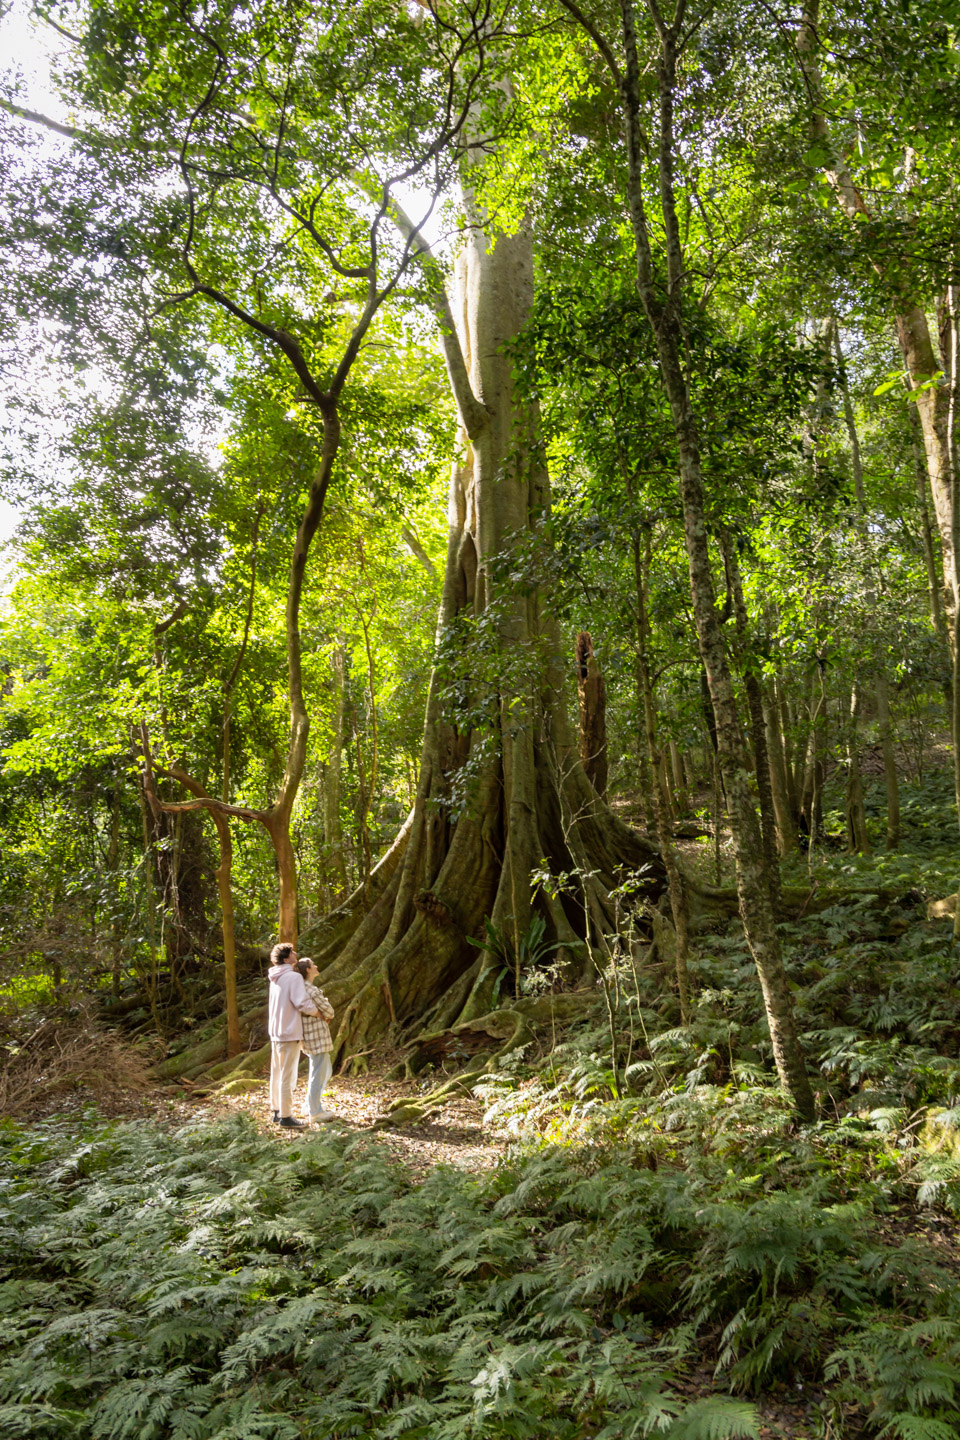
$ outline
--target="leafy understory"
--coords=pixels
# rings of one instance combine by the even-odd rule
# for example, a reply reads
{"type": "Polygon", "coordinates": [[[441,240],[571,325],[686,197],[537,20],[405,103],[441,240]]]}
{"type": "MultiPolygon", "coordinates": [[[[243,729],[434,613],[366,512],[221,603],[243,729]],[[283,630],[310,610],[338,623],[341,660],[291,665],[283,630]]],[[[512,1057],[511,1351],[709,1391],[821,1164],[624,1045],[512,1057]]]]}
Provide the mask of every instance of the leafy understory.
{"type": "MultiPolygon", "coordinates": [[[[918,1063],[921,1048],[828,1026],[818,1052],[839,1119],[800,1130],[761,1066],[736,1054],[755,1043],[756,996],[735,978],[742,965],[732,938],[715,961],[729,982],[723,991],[702,987],[694,1024],[679,1031],[652,1007],[642,1016],[649,1041],[627,1067],[604,1050],[605,1029],[583,1030],[536,1065],[521,1054],[485,1082],[490,1124],[512,1129],[519,1139],[498,1171],[477,1177],[438,1167],[418,1186],[373,1138],[314,1133],[283,1147],[241,1118],[169,1132],[155,1125],[107,1125],[90,1115],[80,1138],[53,1121],[30,1130],[3,1128],[0,1426],[3,1435],[103,1440],[293,1440],[297,1437],[529,1437],[700,1440],[761,1436],[756,1396],[781,1383],[816,1394],[815,1433],[833,1437],[878,1434],[894,1440],[949,1440],[960,1422],[960,1304],[953,1252],[939,1258],[917,1221],[916,1204],[958,1205],[957,1113],[947,1105],[957,1066],[918,1063]],[[713,1388],[691,1400],[682,1380],[706,1359],[714,1370],[713,1388]],[[906,1076],[926,1091],[903,1104],[906,1076]]],[[[845,982],[815,991],[843,1014],[862,983],[846,950],[864,913],[849,905],[797,925],[794,964],[829,924],[845,982]]],[[[898,958],[904,991],[919,1008],[928,1000],[898,958]]]]}

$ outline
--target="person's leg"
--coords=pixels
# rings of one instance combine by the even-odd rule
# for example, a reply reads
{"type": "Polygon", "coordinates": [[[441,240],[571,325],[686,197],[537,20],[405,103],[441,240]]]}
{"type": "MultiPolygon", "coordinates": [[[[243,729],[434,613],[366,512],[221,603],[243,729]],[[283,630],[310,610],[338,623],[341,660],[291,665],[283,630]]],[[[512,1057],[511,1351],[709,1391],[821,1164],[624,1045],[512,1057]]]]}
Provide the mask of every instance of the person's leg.
{"type": "Polygon", "coordinates": [[[332,1057],[329,1051],[318,1055],[311,1054],[309,1058],[308,1103],[308,1112],[312,1119],[324,1110],[322,1098],[323,1092],[332,1074],[332,1057]]]}
{"type": "Polygon", "coordinates": [[[293,1116],[293,1094],[296,1084],[300,1050],[300,1041],[280,1042],[281,1058],[281,1070],[279,1090],[279,1108],[281,1118],[293,1116]]]}
{"type": "Polygon", "coordinates": [[[280,1103],[281,1049],[277,1042],[271,1042],[270,1094],[270,1106],[275,1115],[280,1112],[280,1103]]]}

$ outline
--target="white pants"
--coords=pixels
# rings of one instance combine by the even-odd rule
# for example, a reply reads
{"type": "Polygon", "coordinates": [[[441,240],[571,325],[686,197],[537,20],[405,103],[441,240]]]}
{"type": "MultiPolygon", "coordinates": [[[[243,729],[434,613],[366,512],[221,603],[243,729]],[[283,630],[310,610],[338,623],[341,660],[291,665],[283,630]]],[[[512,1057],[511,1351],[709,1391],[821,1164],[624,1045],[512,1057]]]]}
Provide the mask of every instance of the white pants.
{"type": "Polygon", "coordinates": [[[307,1099],[308,1111],[312,1119],[323,1109],[322,1094],[331,1077],[332,1071],[332,1057],[330,1051],[319,1054],[309,1054],[309,1073],[307,1099]]]}
{"type": "Polygon", "coordinates": [[[300,1048],[300,1041],[271,1041],[270,1103],[272,1109],[279,1112],[280,1117],[291,1117],[293,1110],[293,1093],[297,1083],[300,1048]]]}

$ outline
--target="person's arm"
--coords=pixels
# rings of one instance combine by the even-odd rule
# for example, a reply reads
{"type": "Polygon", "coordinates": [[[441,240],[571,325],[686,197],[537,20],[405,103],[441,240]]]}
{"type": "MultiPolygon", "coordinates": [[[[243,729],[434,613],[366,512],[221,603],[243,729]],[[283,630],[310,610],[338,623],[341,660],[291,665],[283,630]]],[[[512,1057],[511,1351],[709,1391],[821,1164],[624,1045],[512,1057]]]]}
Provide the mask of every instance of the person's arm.
{"type": "Polygon", "coordinates": [[[325,1021],[329,1021],[333,1019],[335,1014],[334,1008],[329,1000],[318,987],[310,987],[314,1001],[320,1015],[325,1021]]]}
{"type": "Polygon", "coordinates": [[[290,1000],[299,1011],[304,1014],[317,1015],[318,1012],[312,1000],[308,994],[304,980],[298,972],[294,971],[294,982],[291,986],[290,993],[290,1000]]]}

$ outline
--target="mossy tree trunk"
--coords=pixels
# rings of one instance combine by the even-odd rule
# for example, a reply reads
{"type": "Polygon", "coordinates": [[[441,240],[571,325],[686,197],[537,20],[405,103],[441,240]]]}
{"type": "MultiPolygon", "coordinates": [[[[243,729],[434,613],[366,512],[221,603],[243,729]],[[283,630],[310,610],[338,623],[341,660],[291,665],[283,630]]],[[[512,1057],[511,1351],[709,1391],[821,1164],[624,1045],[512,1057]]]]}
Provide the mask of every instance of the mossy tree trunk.
{"type": "Polygon", "coordinates": [[[603,952],[617,919],[609,897],[624,869],[646,869],[649,892],[655,896],[663,886],[663,865],[655,847],[612,815],[587,778],[566,715],[561,642],[534,574],[521,588],[513,577],[535,551],[551,501],[536,409],[519,401],[507,347],[527,321],[533,290],[533,251],[527,234],[495,236],[467,197],[470,223],[456,268],[452,303],[426,247],[419,246],[461,419],[460,457],[452,468],[448,507],[449,537],[438,630],[446,673],[456,671],[459,709],[449,703],[440,671],[433,675],[429,693],[417,795],[401,857],[370,909],[354,906],[348,924],[335,920],[319,959],[323,988],[341,1011],[336,1047],[338,1061],[361,1069],[365,1053],[388,1035],[398,1038],[476,1020],[516,990],[516,977],[504,954],[521,955],[536,908],[570,973],[585,973],[587,930],[593,949],[603,952]],[[542,867],[573,877],[570,894],[544,884],[534,896],[530,877],[542,867]],[[468,941],[483,934],[487,918],[500,942],[480,951],[468,941]]]}
{"type": "Polygon", "coordinates": [[[656,344],[662,386],[669,406],[678,452],[679,482],[695,624],[716,725],[719,760],[732,820],[741,915],[761,984],[776,1066],[782,1085],[803,1119],[815,1117],[815,1102],[797,1032],[768,885],[760,825],[751,791],[751,777],[715,594],[708,539],[698,420],[690,393],[683,356],[682,296],[688,282],[675,191],[676,145],[674,127],[678,56],[681,50],[684,7],[679,5],[669,25],[653,0],[646,5],[657,39],[655,66],[657,83],[659,200],[665,239],[665,275],[653,255],[645,192],[645,151],[640,125],[641,74],[633,0],[619,0],[623,67],[599,29],[572,0],[561,1],[592,38],[609,68],[621,101],[626,142],[627,200],[635,245],[637,289],[656,344]]]}

